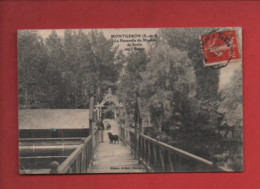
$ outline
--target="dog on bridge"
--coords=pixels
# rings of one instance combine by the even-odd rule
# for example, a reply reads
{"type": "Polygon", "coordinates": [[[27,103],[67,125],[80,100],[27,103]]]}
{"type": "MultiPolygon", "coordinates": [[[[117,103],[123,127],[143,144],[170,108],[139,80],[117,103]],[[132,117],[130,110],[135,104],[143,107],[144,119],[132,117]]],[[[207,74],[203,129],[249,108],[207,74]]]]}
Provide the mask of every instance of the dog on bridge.
{"type": "Polygon", "coordinates": [[[110,131],[108,134],[110,141],[110,143],[115,143],[113,144],[118,143],[119,143],[119,141],[118,137],[119,139],[118,135],[113,135],[110,131]]]}

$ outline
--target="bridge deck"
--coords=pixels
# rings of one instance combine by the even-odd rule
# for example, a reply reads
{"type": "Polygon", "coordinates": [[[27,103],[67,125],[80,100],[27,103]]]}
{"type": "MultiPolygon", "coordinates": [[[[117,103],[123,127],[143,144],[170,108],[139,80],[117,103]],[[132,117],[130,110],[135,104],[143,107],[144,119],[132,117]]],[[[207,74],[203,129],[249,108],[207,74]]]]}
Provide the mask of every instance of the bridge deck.
{"type": "MultiPolygon", "coordinates": [[[[119,142],[119,144],[111,144],[109,143],[109,139],[107,133],[111,131],[106,131],[105,129],[104,134],[104,143],[99,143],[98,147],[96,149],[94,156],[93,164],[89,171],[89,173],[141,173],[146,172],[146,170],[144,166],[138,164],[138,160],[134,159],[134,156],[126,146],[121,143],[123,142],[119,142]]],[[[111,128],[116,127],[117,126],[113,124],[111,128]]],[[[112,128],[112,134],[113,133],[113,129],[112,128]]]]}

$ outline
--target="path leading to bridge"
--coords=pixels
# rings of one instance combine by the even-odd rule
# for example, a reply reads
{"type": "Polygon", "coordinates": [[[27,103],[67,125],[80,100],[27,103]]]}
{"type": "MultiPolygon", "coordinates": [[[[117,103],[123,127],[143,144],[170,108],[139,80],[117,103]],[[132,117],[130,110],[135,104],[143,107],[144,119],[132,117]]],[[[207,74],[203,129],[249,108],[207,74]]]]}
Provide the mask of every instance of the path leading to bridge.
{"type": "Polygon", "coordinates": [[[96,149],[94,154],[94,158],[92,167],[89,169],[89,173],[139,173],[147,172],[144,166],[138,164],[138,160],[134,159],[134,155],[132,154],[131,153],[130,149],[125,146],[121,141],[117,144],[111,144],[109,143],[109,139],[107,134],[108,132],[112,132],[113,134],[117,134],[117,125],[114,121],[111,125],[112,126],[111,130],[105,130],[104,133],[104,143],[99,143],[99,144],[96,149]]]}

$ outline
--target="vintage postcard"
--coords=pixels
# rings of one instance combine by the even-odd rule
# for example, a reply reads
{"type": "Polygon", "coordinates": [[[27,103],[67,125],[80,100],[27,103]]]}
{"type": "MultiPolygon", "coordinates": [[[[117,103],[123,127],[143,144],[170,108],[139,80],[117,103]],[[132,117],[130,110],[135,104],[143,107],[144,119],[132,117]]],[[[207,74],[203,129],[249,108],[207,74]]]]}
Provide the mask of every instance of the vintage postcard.
{"type": "Polygon", "coordinates": [[[160,28],[104,29],[18,30],[18,79],[19,117],[19,174],[27,174],[136,173],[193,172],[243,172],[243,119],[242,86],[242,28],[236,27],[224,27],[212,28],[160,28]]]}

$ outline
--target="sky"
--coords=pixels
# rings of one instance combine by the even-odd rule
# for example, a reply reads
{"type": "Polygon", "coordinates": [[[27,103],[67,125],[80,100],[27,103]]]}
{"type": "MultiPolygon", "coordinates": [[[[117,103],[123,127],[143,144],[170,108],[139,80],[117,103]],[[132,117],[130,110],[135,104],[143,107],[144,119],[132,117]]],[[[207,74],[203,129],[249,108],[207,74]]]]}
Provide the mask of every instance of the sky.
{"type": "MultiPolygon", "coordinates": [[[[119,35],[126,34],[124,35],[133,34],[131,35],[137,34],[141,35],[146,34],[147,36],[150,35],[154,35],[157,33],[158,29],[159,28],[129,28],[131,29],[124,28],[122,29],[119,28],[115,29],[96,29],[99,31],[103,31],[104,36],[108,39],[111,39],[111,35],[119,35]]],[[[37,30],[37,31],[43,38],[47,38],[49,35],[53,30],[37,30]]],[[[127,47],[127,42],[120,42],[118,43],[114,43],[119,45],[119,49],[123,49],[127,47]]],[[[56,32],[59,36],[63,36],[64,34],[65,29],[57,29],[56,32]]],[[[80,30],[84,32],[87,33],[89,32],[93,29],[82,29],[80,30]]],[[[142,42],[142,46],[145,48],[149,47],[148,46],[147,42],[142,42]]],[[[72,31],[78,32],[79,30],[80,29],[72,29],[72,31]]],[[[116,39],[124,39],[122,38],[113,38],[116,39]]]]}
{"type": "MultiPolygon", "coordinates": [[[[103,31],[104,35],[108,38],[110,38],[111,34],[135,34],[133,33],[140,34],[155,34],[158,30],[158,28],[116,28],[112,29],[113,28],[109,29],[96,29],[99,31],[103,31]]],[[[49,30],[37,30],[38,33],[45,38],[49,36],[49,35],[53,30],[51,29],[49,30]]],[[[58,35],[63,36],[65,29],[57,29],[54,31],[56,31],[58,35]]],[[[87,33],[91,31],[93,29],[81,29],[82,31],[87,33]]],[[[80,29],[70,29],[73,31],[77,31],[80,29]]]]}

